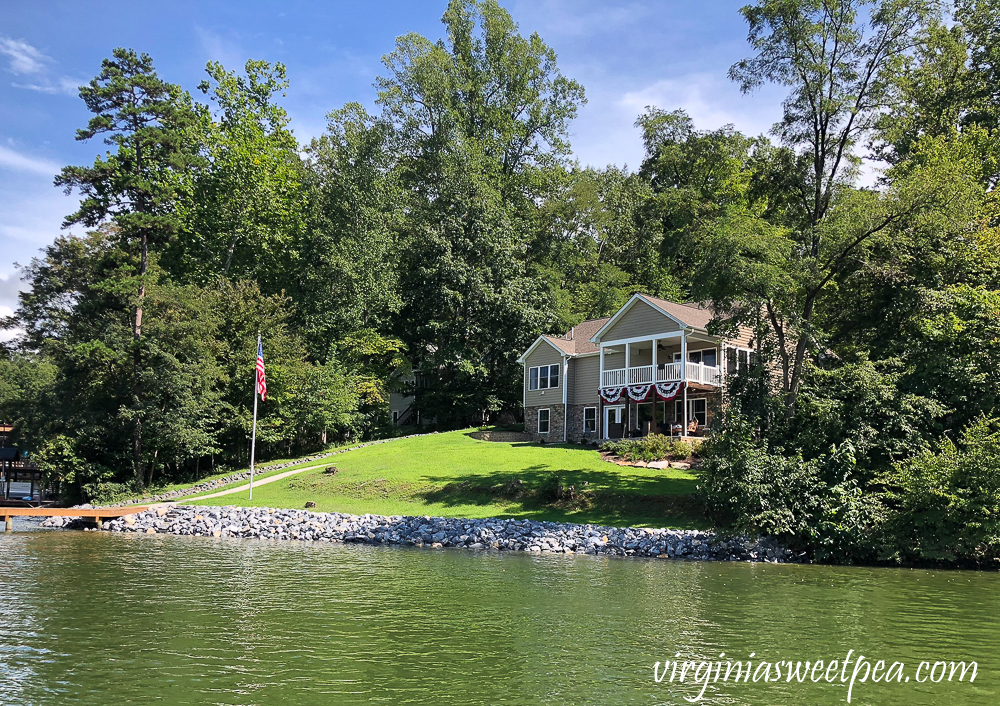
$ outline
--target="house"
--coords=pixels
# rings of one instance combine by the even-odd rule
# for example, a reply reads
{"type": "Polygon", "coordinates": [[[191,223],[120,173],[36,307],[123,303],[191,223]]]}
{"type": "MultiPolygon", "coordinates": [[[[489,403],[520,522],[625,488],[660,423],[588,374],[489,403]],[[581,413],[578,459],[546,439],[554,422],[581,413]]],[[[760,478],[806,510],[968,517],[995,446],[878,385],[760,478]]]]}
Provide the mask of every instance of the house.
{"type": "Polygon", "coordinates": [[[539,440],[563,442],[662,433],[684,436],[702,434],[711,421],[727,376],[751,361],[752,331],[742,327],[734,338],[724,339],[709,334],[706,328],[715,315],[711,309],[697,305],[676,303],[637,293],[611,317],[582,322],[563,336],[540,335],[517,361],[523,364],[523,395],[525,430],[539,440]]]}
{"type": "Polygon", "coordinates": [[[27,459],[25,454],[16,447],[9,445],[13,432],[13,425],[5,422],[0,422],[0,505],[9,501],[20,501],[29,498],[35,501],[39,500],[43,492],[41,485],[41,473],[34,464],[27,459]]]}

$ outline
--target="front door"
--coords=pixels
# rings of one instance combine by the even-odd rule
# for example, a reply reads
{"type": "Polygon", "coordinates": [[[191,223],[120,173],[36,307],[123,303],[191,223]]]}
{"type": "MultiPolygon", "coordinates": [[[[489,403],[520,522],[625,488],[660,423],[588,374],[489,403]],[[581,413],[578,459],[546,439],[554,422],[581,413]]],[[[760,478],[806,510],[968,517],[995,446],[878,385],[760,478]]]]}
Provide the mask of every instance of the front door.
{"type": "Polygon", "coordinates": [[[624,405],[604,406],[604,438],[622,438],[624,430],[623,422],[624,410],[624,405]]]}

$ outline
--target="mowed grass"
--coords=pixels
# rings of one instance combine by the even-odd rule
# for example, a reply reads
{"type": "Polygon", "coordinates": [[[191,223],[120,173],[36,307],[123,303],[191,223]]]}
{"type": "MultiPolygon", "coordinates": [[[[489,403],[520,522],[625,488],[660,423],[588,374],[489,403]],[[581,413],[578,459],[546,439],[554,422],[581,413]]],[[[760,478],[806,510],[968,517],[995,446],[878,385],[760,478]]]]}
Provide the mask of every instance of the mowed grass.
{"type": "MultiPolygon", "coordinates": [[[[233,469],[199,478],[195,480],[188,480],[151,487],[144,494],[148,496],[188,488],[194,485],[219,479],[249,470],[249,467],[237,470],[233,469]]],[[[274,466],[295,461],[297,459],[278,459],[267,461],[255,467],[255,479],[262,479],[286,471],[305,466],[323,463],[323,459],[312,461],[300,461],[283,468],[274,468],[274,466]]],[[[332,452],[336,446],[330,445],[326,450],[314,452],[308,455],[315,455],[332,452]]],[[[203,491],[206,493],[215,491],[203,491]]]]}
{"type": "Polygon", "coordinates": [[[489,442],[472,439],[467,430],[389,442],[339,454],[318,462],[323,467],[255,488],[252,504],[246,491],[190,504],[302,508],[310,501],[316,503],[316,510],[357,514],[414,515],[479,518],[507,517],[627,526],[702,528],[708,527],[693,496],[696,477],[687,471],[623,467],[603,461],[592,447],[489,442]],[[336,466],[337,473],[326,472],[329,466],[336,466]]]}

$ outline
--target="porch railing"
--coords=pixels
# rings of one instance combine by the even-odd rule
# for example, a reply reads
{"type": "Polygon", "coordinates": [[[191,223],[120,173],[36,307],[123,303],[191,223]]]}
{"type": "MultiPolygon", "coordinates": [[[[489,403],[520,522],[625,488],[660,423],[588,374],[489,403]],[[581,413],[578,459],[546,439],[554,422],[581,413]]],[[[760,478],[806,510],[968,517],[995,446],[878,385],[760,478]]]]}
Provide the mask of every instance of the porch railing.
{"type": "MultiPolygon", "coordinates": [[[[603,372],[602,387],[620,387],[628,385],[638,385],[665,382],[681,381],[681,362],[674,362],[655,366],[649,365],[607,370],[603,372]]],[[[686,367],[688,381],[708,385],[720,386],[722,379],[721,367],[715,366],[709,366],[698,363],[689,362],[686,367]]]]}

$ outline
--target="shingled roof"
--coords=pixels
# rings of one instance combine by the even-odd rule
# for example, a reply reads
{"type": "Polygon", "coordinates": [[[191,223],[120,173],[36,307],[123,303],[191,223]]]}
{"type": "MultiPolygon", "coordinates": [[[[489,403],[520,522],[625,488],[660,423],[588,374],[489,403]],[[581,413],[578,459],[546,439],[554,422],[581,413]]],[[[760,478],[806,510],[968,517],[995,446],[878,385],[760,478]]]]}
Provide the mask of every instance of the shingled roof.
{"type": "Polygon", "coordinates": [[[585,321],[572,328],[563,337],[551,336],[544,336],[548,341],[564,352],[570,355],[581,355],[587,353],[593,353],[599,350],[598,346],[590,340],[605,323],[609,322],[609,317],[585,321]]]}
{"type": "Polygon", "coordinates": [[[695,304],[682,304],[646,295],[641,296],[685,324],[703,329],[707,328],[708,323],[715,317],[712,308],[695,304]]]}

